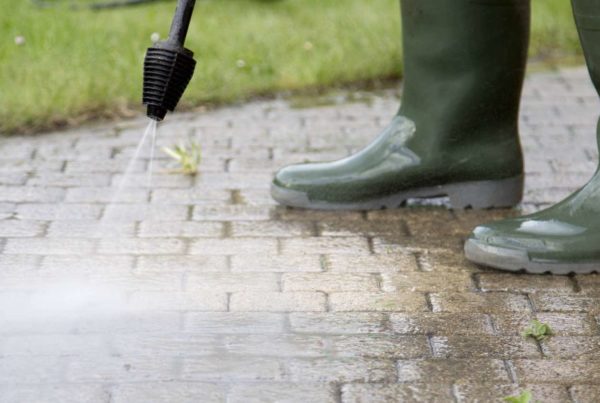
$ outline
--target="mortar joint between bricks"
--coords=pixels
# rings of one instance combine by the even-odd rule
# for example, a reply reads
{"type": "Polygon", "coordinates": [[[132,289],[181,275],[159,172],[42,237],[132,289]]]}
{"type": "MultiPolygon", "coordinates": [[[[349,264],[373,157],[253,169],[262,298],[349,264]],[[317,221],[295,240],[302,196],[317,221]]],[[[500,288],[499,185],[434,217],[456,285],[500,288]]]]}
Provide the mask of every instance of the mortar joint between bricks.
{"type": "Polygon", "coordinates": [[[375,252],[374,241],[372,236],[367,236],[366,239],[369,253],[372,255],[373,255],[377,252],[375,252]]]}
{"type": "Polygon", "coordinates": [[[579,293],[583,290],[582,289],[576,276],[572,274],[568,276],[568,278],[572,286],[573,292],[575,293],[579,293]]]}
{"type": "Polygon", "coordinates": [[[512,384],[518,384],[518,381],[515,369],[513,364],[512,361],[504,359],[503,362],[504,367],[507,374],[512,384]]]}
{"type": "Polygon", "coordinates": [[[225,221],[223,222],[222,223],[222,238],[231,238],[233,233],[232,224],[230,221],[225,221]]]}
{"type": "Polygon", "coordinates": [[[422,295],[424,295],[425,301],[429,312],[434,312],[434,308],[433,303],[431,299],[431,294],[430,292],[426,292],[422,295]]]}
{"type": "Polygon", "coordinates": [[[534,315],[538,312],[537,311],[534,301],[532,299],[530,294],[529,293],[525,293],[524,295],[527,301],[531,311],[534,315]]]}
{"type": "Polygon", "coordinates": [[[462,400],[459,398],[460,394],[458,389],[458,385],[454,383],[452,383],[452,384],[450,387],[450,393],[455,403],[458,403],[462,400]]]}
{"type": "Polygon", "coordinates": [[[338,382],[334,383],[333,382],[332,386],[334,389],[333,398],[335,403],[342,403],[342,389],[343,385],[340,383],[336,383],[338,382]]]}
{"type": "Polygon", "coordinates": [[[476,272],[472,273],[471,272],[470,278],[474,288],[476,292],[482,292],[481,284],[480,279],[480,273],[476,272]]]}

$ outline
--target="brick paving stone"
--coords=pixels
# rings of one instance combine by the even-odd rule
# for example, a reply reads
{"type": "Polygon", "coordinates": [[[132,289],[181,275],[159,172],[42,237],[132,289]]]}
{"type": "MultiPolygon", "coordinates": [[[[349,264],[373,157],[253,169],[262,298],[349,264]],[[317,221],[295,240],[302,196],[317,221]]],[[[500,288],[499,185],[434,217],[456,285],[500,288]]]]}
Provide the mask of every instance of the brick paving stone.
{"type": "Polygon", "coordinates": [[[470,276],[465,273],[454,273],[442,276],[436,273],[431,273],[413,272],[411,273],[399,273],[389,274],[385,273],[381,276],[383,280],[382,289],[387,292],[410,290],[421,292],[440,292],[444,291],[449,292],[467,291],[474,288],[470,276]]]}
{"type": "Polygon", "coordinates": [[[434,312],[479,312],[486,313],[514,311],[521,312],[530,310],[529,303],[525,295],[504,293],[462,293],[442,292],[431,295],[431,301],[434,312]]]}
{"type": "Polygon", "coordinates": [[[110,175],[106,173],[90,173],[80,174],[50,173],[43,173],[38,173],[28,179],[27,184],[29,186],[35,186],[44,187],[48,186],[65,187],[78,187],[82,186],[87,187],[100,187],[110,185],[110,175]]]}
{"type": "Polygon", "coordinates": [[[167,255],[153,255],[151,256],[139,256],[137,261],[136,270],[142,272],[177,272],[181,273],[188,272],[226,272],[228,268],[226,256],[189,256],[167,255]]]}
{"type": "Polygon", "coordinates": [[[190,254],[195,255],[256,255],[277,254],[277,240],[272,238],[261,238],[263,239],[248,238],[207,239],[195,240],[190,247],[190,254]]]}
{"type": "Polygon", "coordinates": [[[35,221],[4,220],[0,222],[0,237],[35,237],[43,234],[45,229],[45,225],[43,222],[35,221]]]}
{"type": "Polygon", "coordinates": [[[67,361],[65,373],[66,380],[69,382],[76,382],[89,383],[93,382],[108,383],[120,383],[150,381],[166,381],[171,380],[176,363],[174,359],[165,359],[157,360],[154,356],[142,357],[128,357],[106,356],[104,357],[75,357],[67,361]]]}
{"type": "Polygon", "coordinates": [[[65,201],[71,203],[109,203],[113,202],[122,203],[143,203],[147,201],[149,196],[148,190],[136,188],[132,189],[126,188],[118,192],[115,188],[105,187],[79,187],[75,188],[68,188],[66,191],[65,201]]]}
{"type": "Polygon", "coordinates": [[[255,357],[233,356],[206,357],[187,357],[183,359],[182,366],[182,379],[186,380],[203,381],[253,382],[260,381],[280,381],[284,379],[282,364],[279,360],[271,358],[255,357]]]}
{"type": "Polygon", "coordinates": [[[277,383],[239,384],[232,386],[228,394],[227,401],[231,403],[250,403],[275,402],[298,403],[308,402],[337,403],[337,394],[334,386],[320,383],[298,384],[283,382],[277,383]]]}
{"type": "Polygon", "coordinates": [[[377,278],[369,274],[309,273],[285,273],[281,279],[283,291],[310,291],[314,290],[326,292],[360,291],[369,292],[375,292],[379,290],[379,282],[377,278]]]}
{"type": "Polygon", "coordinates": [[[84,255],[88,255],[92,252],[94,245],[93,241],[84,239],[78,239],[24,238],[13,238],[7,240],[4,250],[4,254],[20,254],[43,255],[72,255],[77,254],[84,255]]]}
{"type": "Polygon", "coordinates": [[[98,254],[118,254],[147,255],[179,254],[183,252],[185,248],[185,243],[179,239],[167,238],[130,238],[128,239],[117,239],[113,240],[105,239],[100,240],[98,247],[98,254]]]}
{"type": "Polygon", "coordinates": [[[390,320],[393,331],[400,334],[417,334],[440,335],[452,336],[457,335],[479,335],[492,334],[493,330],[491,322],[485,314],[477,313],[391,313],[390,320]]]}
{"type": "Polygon", "coordinates": [[[354,358],[325,359],[321,358],[315,359],[294,359],[287,362],[287,366],[288,378],[292,381],[301,383],[308,382],[317,382],[321,383],[336,382],[393,382],[395,378],[396,374],[393,361],[352,357],[354,358]]]}
{"type": "Polygon", "coordinates": [[[252,312],[198,312],[194,313],[187,313],[185,317],[185,326],[184,328],[186,332],[195,332],[204,334],[280,334],[284,332],[285,319],[286,315],[282,313],[252,312]]]}
{"type": "Polygon", "coordinates": [[[91,403],[107,403],[111,397],[111,392],[101,385],[62,384],[60,385],[25,385],[13,386],[9,388],[2,388],[2,394],[0,397],[0,403],[31,402],[74,403],[86,402],[91,403]]]}
{"type": "Polygon", "coordinates": [[[291,335],[287,334],[275,335],[270,334],[264,335],[257,335],[231,335],[223,336],[223,343],[225,349],[228,353],[251,356],[265,356],[292,357],[318,357],[327,355],[327,341],[324,337],[316,335],[291,335]]]}
{"type": "Polygon", "coordinates": [[[274,273],[189,273],[185,285],[187,291],[203,291],[228,292],[255,291],[279,291],[279,285],[278,276],[274,273]]]}
{"type": "Polygon", "coordinates": [[[153,356],[160,358],[169,359],[175,357],[184,357],[189,352],[193,351],[193,356],[208,356],[213,355],[216,350],[223,349],[224,346],[221,335],[192,333],[181,333],[179,327],[175,328],[166,328],[159,332],[155,332],[144,334],[142,338],[139,334],[131,333],[123,333],[110,336],[110,341],[111,354],[125,356],[138,356],[142,357],[153,356]]]}
{"type": "Polygon", "coordinates": [[[86,220],[86,221],[98,219],[101,213],[102,206],[94,204],[47,204],[43,203],[37,204],[32,204],[26,203],[17,205],[16,211],[18,219],[29,220],[86,220]]]}
{"type": "Polygon", "coordinates": [[[553,336],[544,341],[543,345],[547,356],[556,359],[569,359],[592,360],[600,360],[600,337],[596,336],[577,336],[553,336]]]}
{"type": "Polygon", "coordinates": [[[139,237],[183,237],[187,238],[206,237],[210,237],[214,238],[223,235],[223,224],[214,222],[200,222],[178,221],[145,221],[140,224],[139,229],[139,237]]]}
{"type": "Polygon", "coordinates": [[[231,225],[231,232],[233,237],[301,237],[314,235],[315,229],[311,223],[303,222],[279,221],[234,221],[231,225]]]}
{"type": "Polygon", "coordinates": [[[111,402],[118,403],[161,401],[168,401],[182,403],[194,403],[198,402],[209,403],[221,403],[226,401],[226,388],[220,385],[208,383],[184,382],[171,382],[126,384],[119,385],[112,390],[110,396],[111,402]]]}
{"type": "Polygon", "coordinates": [[[218,311],[227,311],[227,297],[225,293],[213,292],[165,292],[137,291],[131,297],[129,303],[132,309],[142,311],[218,311]]]}
{"type": "Polygon", "coordinates": [[[558,294],[541,292],[541,293],[532,294],[532,300],[535,307],[538,311],[549,312],[587,312],[596,313],[600,312],[600,296],[593,296],[582,294],[562,295],[558,294]]]}
{"type": "Polygon", "coordinates": [[[570,397],[566,387],[559,385],[542,385],[530,384],[526,385],[500,384],[483,383],[481,384],[470,383],[468,384],[459,384],[455,386],[457,401],[461,403],[474,402],[501,401],[506,397],[511,396],[518,396],[526,390],[532,393],[533,401],[548,402],[570,402],[570,397]]]}
{"type": "Polygon", "coordinates": [[[213,205],[212,204],[208,206],[198,205],[193,208],[193,220],[212,221],[237,221],[260,220],[269,220],[273,214],[271,210],[268,206],[242,205],[229,205],[225,204],[213,205]]]}
{"type": "Polygon", "coordinates": [[[353,383],[342,386],[342,403],[359,403],[372,401],[383,402],[397,402],[416,403],[425,401],[438,402],[448,402],[454,400],[451,385],[434,383],[402,384],[369,384],[353,383]]]}
{"type": "Polygon", "coordinates": [[[573,285],[570,279],[564,276],[538,275],[533,275],[498,273],[490,273],[486,272],[478,275],[479,282],[480,286],[483,291],[496,291],[519,292],[535,292],[547,290],[551,290],[557,293],[569,293],[573,292],[573,285]]]}
{"type": "Polygon", "coordinates": [[[395,292],[391,293],[379,292],[339,292],[335,293],[331,293],[329,297],[329,303],[333,311],[391,311],[408,312],[423,311],[427,310],[427,306],[425,298],[422,293],[412,292],[395,292]]]}
{"type": "Polygon", "coordinates": [[[598,396],[600,396],[600,385],[574,385],[570,390],[574,401],[578,403],[594,403],[598,401],[598,396]]]}
{"type": "Polygon", "coordinates": [[[581,360],[583,361],[553,359],[549,360],[541,360],[513,360],[517,377],[520,382],[543,383],[562,384],[566,385],[573,384],[598,384],[600,381],[600,361],[581,360]]]}
{"type": "Polygon", "coordinates": [[[342,357],[348,356],[380,358],[409,359],[428,358],[431,354],[430,347],[425,336],[372,335],[367,333],[360,335],[352,335],[334,336],[330,338],[333,350],[336,355],[342,357]]]}
{"type": "Polygon", "coordinates": [[[386,316],[382,313],[370,312],[358,312],[344,313],[336,312],[334,313],[329,312],[325,313],[291,313],[289,318],[291,330],[297,333],[341,334],[360,334],[383,333],[388,332],[386,316]]]}
{"type": "Polygon", "coordinates": [[[385,255],[359,255],[361,256],[349,255],[333,254],[327,255],[325,261],[328,268],[332,272],[365,273],[383,273],[408,272],[419,270],[418,268],[415,256],[411,254],[385,255]]]}
{"type": "Polygon", "coordinates": [[[321,237],[312,237],[310,238],[291,238],[282,240],[282,252],[293,254],[328,254],[332,253],[341,254],[369,254],[368,244],[366,239],[357,237],[331,237],[327,238],[321,237]]]}
{"type": "Polygon", "coordinates": [[[322,271],[322,259],[317,255],[306,255],[302,256],[292,255],[266,256],[256,255],[250,259],[246,256],[231,256],[231,268],[233,272],[281,272],[285,273],[294,272],[318,272],[322,271]]]}
{"type": "Polygon", "coordinates": [[[598,334],[598,326],[590,315],[583,313],[576,313],[570,312],[566,313],[558,312],[539,312],[534,315],[532,313],[514,314],[516,313],[504,314],[495,314],[491,315],[495,328],[499,333],[509,335],[520,335],[535,317],[540,321],[549,325],[554,334],[566,336],[569,335],[593,335],[598,334]]]}
{"type": "Polygon", "coordinates": [[[221,190],[197,188],[184,188],[180,189],[154,189],[152,192],[151,201],[154,203],[171,204],[194,205],[225,203],[229,202],[231,199],[231,193],[226,190],[221,190]]]}
{"type": "Polygon", "coordinates": [[[303,312],[324,311],[326,308],[326,295],[320,292],[268,292],[240,292],[231,294],[230,309],[234,311],[255,312],[259,311],[264,312],[303,312]]]}
{"type": "Polygon", "coordinates": [[[109,224],[91,220],[62,220],[50,222],[47,232],[47,237],[52,238],[63,238],[67,237],[86,238],[96,238],[133,237],[135,233],[135,223],[131,222],[115,222],[109,224]]]}
{"type": "Polygon", "coordinates": [[[48,203],[61,201],[63,199],[65,191],[61,188],[45,186],[35,187],[0,186],[0,202],[9,202],[24,203],[31,202],[48,203]]]}
{"type": "Polygon", "coordinates": [[[508,374],[502,360],[496,359],[490,359],[473,358],[469,359],[439,359],[417,360],[399,360],[397,364],[398,366],[398,378],[399,382],[426,382],[433,379],[437,382],[441,383],[466,382],[475,382],[506,383],[510,382],[508,374]]]}
{"type": "Polygon", "coordinates": [[[442,358],[496,358],[500,359],[523,358],[541,358],[541,354],[535,342],[531,340],[518,336],[496,336],[480,335],[476,336],[466,335],[455,335],[451,336],[436,336],[432,338],[431,343],[435,356],[442,358]]]}
{"type": "Polygon", "coordinates": [[[179,221],[186,220],[189,214],[188,208],[185,206],[146,204],[111,204],[104,209],[103,220],[120,222],[125,221],[179,221]]]}

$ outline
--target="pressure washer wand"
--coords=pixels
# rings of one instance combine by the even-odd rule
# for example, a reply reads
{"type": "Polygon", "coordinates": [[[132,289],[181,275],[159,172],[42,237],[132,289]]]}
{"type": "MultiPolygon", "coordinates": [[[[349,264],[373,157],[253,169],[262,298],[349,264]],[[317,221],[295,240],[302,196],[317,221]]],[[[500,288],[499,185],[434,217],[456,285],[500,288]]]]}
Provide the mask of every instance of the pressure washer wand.
{"type": "Polygon", "coordinates": [[[194,73],[196,62],[193,57],[193,52],[185,48],[184,45],[196,0],[178,0],[177,6],[170,30],[169,37],[166,41],[158,42],[148,49],[145,57],[144,66],[143,102],[147,107],[147,116],[155,120],[160,121],[164,119],[168,111],[173,111],[176,107],[194,73]]]}

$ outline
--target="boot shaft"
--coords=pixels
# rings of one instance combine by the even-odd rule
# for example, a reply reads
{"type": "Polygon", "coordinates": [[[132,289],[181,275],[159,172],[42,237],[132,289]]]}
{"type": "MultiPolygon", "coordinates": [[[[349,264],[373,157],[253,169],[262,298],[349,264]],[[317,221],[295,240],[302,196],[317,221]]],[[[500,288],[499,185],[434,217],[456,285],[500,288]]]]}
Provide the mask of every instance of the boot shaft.
{"type": "Polygon", "coordinates": [[[414,146],[421,149],[432,147],[446,148],[476,141],[500,141],[508,137],[518,145],[518,110],[526,66],[530,19],[530,0],[401,0],[403,29],[404,77],[403,101],[400,113],[416,123],[418,134],[414,146]],[[434,138],[433,133],[445,130],[445,134],[434,138]]]}

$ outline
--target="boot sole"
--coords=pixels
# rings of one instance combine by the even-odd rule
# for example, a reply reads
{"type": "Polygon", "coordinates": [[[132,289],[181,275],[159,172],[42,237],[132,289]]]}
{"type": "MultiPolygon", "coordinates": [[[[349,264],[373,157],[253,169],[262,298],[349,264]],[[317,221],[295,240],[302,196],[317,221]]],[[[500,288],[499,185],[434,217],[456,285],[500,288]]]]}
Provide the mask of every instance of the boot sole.
{"type": "Polygon", "coordinates": [[[372,210],[401,207],[408,199],[422,199],[442,197],[447,196],[453,209],[462,209],[471,208],[475,209],[506,208],[515,206],[521,201],[523,193],[523,175],[516,177],[502,180],[465,182],[410,190],[381,198],[366,201],[349,203],[333,203],[321,201],[311,201],[305,192],[280,187],[274,184],[271,185],[271,196],[280,203],[287,206],[311,209],[328,210],[372,210]]]}
{"type": "Polygon", "coordinates": [[[469,238],[465,244],[464,250],[466,258],[471,261],[481,265],[503,270],[515,272],[522,271],[533,274],[538,274],[549,273],[557,275],[580,274],[587,274],[595,272],[600,273],[600,261],[592,262],[594,261],[579,263],[561,263],[537,261],[530,259],[528,254],[525,250],[521,250],[492,246],[469,238]]]}

